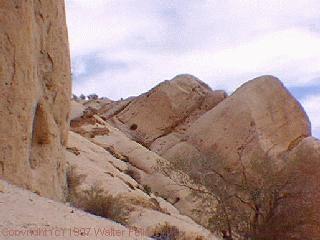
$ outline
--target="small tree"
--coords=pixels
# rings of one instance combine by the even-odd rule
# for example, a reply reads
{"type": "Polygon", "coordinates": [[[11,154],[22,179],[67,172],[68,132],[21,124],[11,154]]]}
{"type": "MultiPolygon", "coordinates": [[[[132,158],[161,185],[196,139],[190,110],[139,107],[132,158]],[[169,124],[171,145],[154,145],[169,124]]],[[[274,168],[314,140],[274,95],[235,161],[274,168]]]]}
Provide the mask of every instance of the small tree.
{"type": "Polygon", "coordinates": [[[83,94],[82,93],[79,97],[81,100],[85,100],[86,98],[87,97],[83,94]]]}
{"type": "Polygon", "coordinates": [[[77,101],[79,100],[79,97],[77,95],[73,94],[72,95],[72,100],[77,101]]]}
{"type": "Polygon", "coordinates": [[[90,100],[97,100],[98,99],[98,95],[96,94],[91,94],[86,97],[90,100]]]}
{"type": "Polygon", "coordinates": [[[310,240],[319,238],[319,210],[318,212],[320,187],[316,184],[320,174],[316,164],[312,162],[306,167],[304,161],[292,160],[279,165],[267,155],[244,161],[243,157],[245,149],[252,140],[250,139],[237,149],[237,159],[230,165],[217,156],[200,159],[196,172],[191,166],[186,166],[184,162],[177,162],[161,167],[163,172],[179,184],[188,188],[201,197],[207,205],[210,200],[212,208],[211,216],[207,227],[216,233],[223,233],[231,239],[252,240],[291,240],[306,239],[310,240]],[[307,174],[305,168],[309,169],[307,174]]]}

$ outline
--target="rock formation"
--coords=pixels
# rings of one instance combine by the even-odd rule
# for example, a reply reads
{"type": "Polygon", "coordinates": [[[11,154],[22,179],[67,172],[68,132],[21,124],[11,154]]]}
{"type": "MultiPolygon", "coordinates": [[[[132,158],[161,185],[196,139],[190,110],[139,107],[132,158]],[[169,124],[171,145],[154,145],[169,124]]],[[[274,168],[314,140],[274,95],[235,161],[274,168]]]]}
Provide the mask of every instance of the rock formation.
{"type": "MultiPolygon", "coordinates": [[[[79,199],[78,195],[97,186],[107,194],[106,196],[111,195],[118,199],[118,204],[122,209],[117,211],[117,216],[109,216],[115,220],[121,218],[121,222],[131,228],[145,229],[149,233],[155,232],[157,226],[168,224],[175,227],[185,234],[190,240],[201,236],[206,239],[216,239],[210,232],[177,209],[174,202],[174,196],[181,196],[180,208],[183,208],[181,204],[189,204],[183,197],[187,193],[181,193],[182,188],[175,187],[173,182],[158,174],[151,168],[156,165],[157,155],[149,151],[140,145],[127,138],[125,135],[108,125],[95,124],[95,128],[108,128],[109,134],[100,135],[87,139],[77,134],[70,132],[67,156],[67,161],[72,172],[70,177],[74,179],[80,179],[76,187],[77,199],[79,199]],[[162,193],[167,193],[166,198],[160,197],[166,195],[162,193]],[[171,189],[167,185],[172,184],[171,189]],[[128,211],[124,210],[127,208],[131,209],[128,211]]],[[[85,125],[84,128],[90,131],[90,125],[85,125]]],[[[189,202],[191,198],[189,194],[189,202]]]]}
{"type": "Polygon", "coordinates": [[[135,140],[148,147],[157,139],[170,133],[182,125],[187,124],[195,118],[202,112],[211,109],[226,97],[225,91],[213,91],[204,83],[198,79],[190,75],[179,75],[169,81],[165,81],[160,84],[148,92],[127,102],[127,104],[110,116],[110,111],[105,111],[108,109],[101,109],[100,114],[130,136],[131,135],[135,140]]]}
{"type": "Polygon", "coordinates": [[[70,119],[71,120],[78,118],[82,116],[85,110],[85,107],[80,103],[76,101],[72,100],[71,102],[71,106],[70,119]]]}
{"type": "MultiPolygon", "coordinates": [[[[260,178],[256,174],[270,163],[274,167],[273,171],[283,168],[288,174],[278,177],[282,180],[288,177],[291,185],[285,190],[289,192],[300,191],[304,192],[305,200],[312,204],[312,209],[319,205],[313,198],[319,190],[315,180],[320,172],[317,167],[319,160],[319,141],[311,137],[310,122],[302,107],[276,77],[264,76],[248,81],[228,97],[224,91],[213,91],[198,79],[189,75],[180,75],[171,80],[163,82],[148,92],[140,96],[114,102],[109,102],[94,109],[87,107],[82,116],[72,120],[72,130],[82,135],[95,144],[103,148],[123,163],[117,167],[132,177],[134,181],[127,179],[133,189],[129,190],[133,192],[145,185],[149,186],[152,193],[157,193],[157,199],[166,199],[161,202],[174,205],[170,208],[174,217],[177,212],[189,216],[197,222],[207,227],[210,219],[209,208],[214,211],[215,199],[212,206],[207,205],[192,193],[189,189],[174,182],[160,170],[159,163],[179,163],[181,168],[173,169],[173,173],[182,170],[193,178],[193,173],[205,174],[208,169],[202,167],[210,162],[210,166],[222,163],[223,170],[235,180],[241,182],[241,167],[248,171],[252,182],[260,178]],[[309,185],[310,194],[305,194],[304,183],[309,185]]],[[[317,236],[318,232],[311,226],[302,226],[300,230],[306,227],[317,236]]],[[[291,206],[299,206],[298,202],[289,202],[282,207],[291,206]]],[[[144,214],[146,209],[140,211],[143,221],[148,219],[144,214]]],[[[161,217],[154,212],[153,216],[160,221],[161,217]]],[[[185,231],[182,223],[174,223],[185,231]]],[[[109,193],[115,189],[105,188],[109,193]]],[[[283,216],[291,212],[287,209],[283,216]]],[[[290,221],[296,219],[290,215],[290,221]]],[[[318,217],[318,211],[314,211],[318,217]]],[[[280,180],[276,178],[271,181],[280,180]]],[[[172,218],[169,222],[173,224],[172,218]]]]}
{"type": "Polygon", "coordinates": [[[183,136],[173,141],[163,139],[164,144],[161,146],[162,150],[161,155],[170,160],[183,157],[185,161],[198,161],[202,158],[209,158],[214,156],[232,164],[237,162],[239,150],[243,152],[243,160],[248,162],[255,158],[263,157],[267,152],[270,158],[276,159],[284,152],[291,149],[303,139],[311,135],[310,123],[308,118],[300,104],[294,99],[279,80],[271,76],[264,76],[252,80],[246,83],[238,89],[229,97],[214,108],[210,110],[197,119],[186,131],[183,136]]]}
{"type": "MultiPolygon", "coordinates": [[[[118,101],[112,101],[105,98],[73,101],[69,114],[71,80],[68,41],[63,0],[34,0],[16,1],[0,0],[0,35],[0,205],[0,233],[0,239],[7,239],[5,229],[23,228],[27,231],[45,224],[47,228],[91,227],[90,231],[95,231],[100,227],[117,229],[124,234],[114,239],[148,239],[141,235],[131,238],[132,229],[144,229],[143,234],[152,237],[159,234],[159,226],[165,227],[161,231],[173,230],[177,234],[183,233],[183,239],[218,239],[209,229],[216,233],[223,232],[227,220],[230,235],[234,232],[244,236],[269,236],[267,230],[272,229],[274,234],[283,232],[281,239],[318,239],[320,234],[316,223],[320,217],[320,188],[318,182],[320,175],[320,142],[311,136],[310,123],[303,109],[276,77],[263,76],[247,82],[228,97],[225,91],[212,89],[200,80],[190,75],[179,75],[169,81],[165,81],[142,95],[118,101]],[[43,196],[60,201],[66,200],[73,205],[100,218],[42,197],[43,196]],[[278,227],[285,228],[287,223],[295,228],[284,231],[278,227]],[[196,181],[203,176],[209,176],[208,181],[196,181]],[[23,190],[15,187],[11,183],[27,189],[23,190]],[[126,228],[109,220],[122,223],[126,228]],[[300,194],[298,200],[291,197],[300,194]],[[171,171],[167,174],[167,165],[171,171]],[[71,121],[69,133],[69,117],[71,121]]],[[[63,239],[71,239],[80,235],[68,235],[63,239]]],[[[97,235],[89,235],[93,239],[97,239],[97,235]]],[[[27,235],[25,239],[34,239],[27,235]]]]}
{"type": "Polygon", "coordinates": [[[48,197],[62,200],[64,197],[65,179],[63,147],[66,145],[68,129],[70,89],[71,87],[69,50],[65,17],[64,0],[38,0],[14,1],[0,0],[0,101],[0,176],[7,180],[48,197]]]}
{"type": "Polygon", "coordinates": [[[320,163],[320,140],[317,139],[313,137],[309,137],[302,139],[296,143],[296,146],[288,151],[289,154],[289,158],[298,160],[299,159],[304,162],[314,162],[315,164],[320,166],[319,161],[320,163]]]}

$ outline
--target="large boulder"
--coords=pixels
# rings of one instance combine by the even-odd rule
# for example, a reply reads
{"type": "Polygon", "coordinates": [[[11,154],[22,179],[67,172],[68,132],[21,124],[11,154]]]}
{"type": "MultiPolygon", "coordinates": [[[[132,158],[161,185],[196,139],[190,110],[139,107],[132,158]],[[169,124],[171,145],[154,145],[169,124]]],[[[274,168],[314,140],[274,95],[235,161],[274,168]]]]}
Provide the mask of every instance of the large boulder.
{"type": "Polygon", "coordinates": [[[300,223],[292,233],[296,233],[297,239],[319,239],[320,235],[320,232],[318,219],[320,218],[320,187],[319,183],[320,175],[320,141],[313,137],[308,137],[296,142],[292,148],[284,154],[284,158],[287,164],[286,167],[290,169],[293,173],[293,177],[287,181],[288,184],[287,191],[300,194],[299,199],[293,197],[294,204],[287,201],[283,208],[284,214],[292,218],[292,216],[299,219],[300,223]],[[289,205],[289,208],[285,207],[289,205]]]}
{"type": "Polygon", "coordinates": [[[236,90],[233,94],[211,110],[204,114],[188,128],[183,137],[173,143],[169,141],[167,146],[162,146],[168,150],[161,154],[170,160],[174,160],[183,154],[185,161],[198,161],[202,158],[207,158],[217,157],[231,164],[238,162],[240,153],[243,161],[250,161],[255,158],[263,157],[266,153],[271,158],[276,159],[284,152],[294,147],[297,142],[311,135],[310,123],[308,118],[302,107],[293,97],[277,78],[270,76],[262,76],[246,83],[236,90]]]}
{"type": "Polygon", "coordinates": [[[71,121],[77,118],[79,118],[84,114],[85,110],[85,106],[79,102],[72,100],[71,102],[70,115],[70,119],[71,121]]]}
{"type": "Polygon", "coordinates": [[[91,108],[97,110],[98,110],[102,107],[106,105],[108,105],[112,103],[113,101],[107,98],[101,98],[99,99],[91,99],[87,101],[86,100],[83,104],[85,108],[91,108]]]}
{"type": "Polygon", "coordinates": [[[5,179],[48,197],[60,200],[64,198],[65,177],[64,170],[64,154],[63,149],[67,140],[69,112],[69,105],[71,82],[69,50],[65,14],[64,0],[50,0],[44,1],[38,0],[14,1],[0,0],[0,103],[0,176],[5,179]]]}
{"type": "Polygon", "coordinates": [[[169,81],[164,81],[146,93],[133,99],[122,109],[115,114],[111,122],[115,124],[118,128],[132,136],[137,141],[146,146],[150,146],[152,142],[158,138],[168,134],[184,122],[194,112],[199,109],[206,110],[210,109],[225,98],[226,94],[222,91],[216,92],[212,91],[209,87],[198,79],[190,75],[179,75],[169,81]]]}
{"type": "Polygon", "coordinates": [[[299,159],[303,162],[315,160],[318,166],[319,165],[320,167],[320,140],[313,137],[308,137],[304,139],[303,139],[299,142],[297,142],[296,146],[292,148],[293,149],[289,152],[289,156],[290,158],[299,159]]]}

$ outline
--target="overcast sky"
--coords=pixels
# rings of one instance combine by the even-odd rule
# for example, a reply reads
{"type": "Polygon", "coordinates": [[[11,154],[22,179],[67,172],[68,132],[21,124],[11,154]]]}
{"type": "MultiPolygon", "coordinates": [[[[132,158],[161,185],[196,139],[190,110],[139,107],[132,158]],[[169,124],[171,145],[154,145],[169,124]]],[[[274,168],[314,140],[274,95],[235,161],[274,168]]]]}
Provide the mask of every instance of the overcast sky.
{"type": "Polygon", "coordinates": [[[114,99],[140,94],[148,90],[158,83],[182,73],[190,73],[207,83],[214,89],[225,89],[230,93],[243,83],[260,75],[270,74],[279,77],[304,106],[312,122],[314,135],[320,137],[320,0],[314,0],[158,0],[67,0],[67,17],[71,47],[74,83],[73,90],[76,95],[94,93],[114,99]]]}

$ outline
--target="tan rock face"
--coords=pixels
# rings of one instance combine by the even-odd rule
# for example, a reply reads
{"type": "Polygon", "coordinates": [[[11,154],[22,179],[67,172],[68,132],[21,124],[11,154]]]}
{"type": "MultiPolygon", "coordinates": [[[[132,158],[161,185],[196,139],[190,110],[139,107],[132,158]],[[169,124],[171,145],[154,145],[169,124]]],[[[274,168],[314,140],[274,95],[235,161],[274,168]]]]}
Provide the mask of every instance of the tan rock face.
{"type": "Polygon", "coordinates": [[[97,110],[106,105],[108,105],[112,103],[113,101],[107,98],[102,98],[104,99],[98,99],[94,100],[96,99],[89,100],[83,103],[84,107],[88,108],[92,108],[97,110]]]}
{"type": "Polygon", "coordinates": [[[202,82],[196,78],[190,75],[180,75],[169,81],[165,81],[146,93],[134,99],[123,109],[115,115],[116,121],[117,119],[116,126],[123,130],[120,125],[125,125],[134,139],[146,146],[149,146],[156,139],[172,132],[176,127],[184,122],[194,111],[202,108],[205,109],[209,109],[225,98],[225,93],[214,94],[212,90],[202,82]]]}
{"type": "MultiPolygon", "coordinates": [[[[137,193],[137,189],[143,189],[147,187],[156,195],[165,199],[169,205],[172,204],[180,213],[191,217],[199,223],[206,224],[208,219],[207,212],[202,203],[202,199],[196,196],[187,188],[177,184],[160,170],[161,166],[166,164],[168,161],[141,145],[127,137],[125,134],[104,121],[98,115],[93,115],[89,117],[83,117],[79,119],[71,125],[71,130],[82,135],[90,141],[90,144],[81,137],[71,132],[69,136],[69,152],[67,156],[68,163],[79,166],[77,171],[81,174],[88,176],[83,183],[85,185],[91,185],[100,178],[99,186],[104,187],[106,191],[113,194],[126,193],[132,194],[137,193]],[[115,167],[119,171],[112,171],[108,161],[115,167]],[[100,155],[96,159],[101,163],[95,162],[94,157],[98,151],[100,155]],[[117,175],[121,176],[126,184],[119,180],[117,175]],[[201,209],[201,212],[195,213],[194,209],[201,209]],[[91,171],[89,165],[96,165],[91,171]],[[91,152],[94,147],[95,153],[91,152]],[[106,172],[110,172],[109,176],[106,172]],[[119,172],[124,172],[119,175],[119,172]],[[92,146],[89,148],[85,146],[92,146]],[[133,182],[130,178],[134,179],[133,182]]],[[[169,209],[165,206],[164,209],[169,209]]]]}
{"type": "MultiPolygon", "coordinates": [[[[199,225],[190,218],[184,215],[170,201],[155,195],[152,191],[158,191],[158,193],[171,192],[167,194],[172,197],[182,197],[178,206],[184,210],[188,207],[191,211],[196,205],[190,201],[190,206],[181,206],[181,202],[185,204],[187,202],[182,198],[187,194],[182,192],[182,188],[172,186],[173,182],[158,174],[148,174],[147,171],[151,172],[157,156],[138,144],[130,140],[123,134],[108,126],[110,130],[108,135],[89,138],[92,142],[77,134],[70,132],[67,153],[67,161],[73,171],[74,177],[81,179],[75,190],[79,193],[98,185],[104,192],[117,197],[129,205],[131,210],[128,212],[123,211],[118,214],[126,218],[126,225],[135,228],[141,229],[146,229],[149,234],[153,233],[157,226],[167,223],[171,226],[175,226],[182,232],[190,237],[185,239],[196,239],[192,236],[200,236],[204,239],[217,239],[208,230],[199,225]],[[150,192],[146,192],[144,186],[150,186],[150,192]],[[116,146],[109,145],[110,142],[115,143],[116,146]],[[170,184],[172,192],[169,188],[170,184]]],[[[91,128],[88,125],[83,127],[91,128]]]]}
{"type": "Polygon", "coordinates": [[[195,149],[194,154],[187,154],[186,158],[196,156],[200,152],[204,157],[217,156],[231,163],[239,158],[237,155],[239,150],[243,149],[244,159],[249,160],[253,158],[261,156],[266,153],[275,158],[281,153],[289,149],[300,139],[310,136],[310,123],[303,109],[300,105],[290,94],[279,80],[270,76],[263,76],[248,82],[242,86],[233,94],[214,108],[203,115],[195,122],[191,126],[186,132],[183,139],[179,141],[185,141],[185,146],[181,145],[175,146],[165,153],[167,159],[174,159],[185,150],[190,151],[191,147],[184,147],[189,144],[195,149]]]}
{"type": "Polygon", "coordinates": [[[82,116],[85,110],[85,107],[80,103],[76,101],[72,100],[71,103],[70,116],[70,120],[72,120],[78,118],[82,116]]]}
{"type": "MultiPolygon", "coordinates": [[[[320,175],[320,140],[313,137],[308,137],[297,143],[297,144],[292,150],[287,152],[285,158],[287,162],[292,163],[291,166],[294,170],[295,178],[298,179],[297,184],[291,187],[291,191],[296,192],[300,191],[304,193],[303,196],[303,202],[299,205],[297,209],[304,207],[306,211],[310,211],[306,217],[308,223],[320,218],[320,187],[319,183],[320,175]],[[305,207],[307,205],[307,210],[305,207]]],[[[303,225],[297,230],[303,233],[299,238],[303,238],[307,235],[310,235],[309,239],[318,239],[320,236],[320,232],[319,225],[316,221],[315,224],[303,225]]],[[[292,209],[288,209],[290,214],[296,214],[297,210],[292,212],[292,209]]]]}
{"type": "MultiPolygon", "coordinates": [[[[68,162],[77,167],[79,174],[87,176],[81,187],[91,186],[97,180],[103,180],[98,184],[111,194],[121,194],[126,200],[136,195],[148,202],[155,200],[162,210],[144,206],[137,208],[129,214],[129,222],[130,226],[154,227],[156,223],[166,221],[183,229],[191,229],[185,220],[190,221],[183,214],[206,226],[215,206],[215,200],[194,195],[191,190],[178,184],[161,171],[162,163],[168,164],[168,160],[176,163],[173,167],[173,177],[179,169],[186,172],[196,179],[199,175],[204,175],[209,168],[215,166],[229,177],[240,178],[242,166],[246,167],[253,183],[256,179],[255,174],[259,175],[259,160],[264,163],[271,161],[278,167],[293,168],[300,178],[287,189],[291,191],[298,187],[304,189],[303,184],[309,181],[311,195],[319,192],[317,184],[318,174],[307,175],[317,168],[319,159],[319,142],[310,137],[310,123],[302,107],[290,94],[279,80],[270,76],[259,77],[245,84],[229,97],[222,91],[212,91],[190,76],[180,76],[168,82],[164,82],[147,93],[139,97],[110,103],[97,110],[89,111],[71,123],[72,130],[87,138],[88,142],[78,135],[71,133],[70,150],[68,162]],[[205,94],[194,94],[186,89],[194,84],[203,90],[205,94]],[[190,99],[180,92],[181,88],[190,94],[190,99]],[[151,196],[140,191],[151,191],[151,196]],[[191,106],[190,111],[182,111],[191,106]],[[171,217],[163,215],[169,212],[171,217]],[[183,221],[175,219],[183,217],[183,221]],[[161,106],[155,109],[156,104],[161,106]],[[197,215],[194,210],[199,210],[197,215]],[[239,165],[244,163],[249,165],[239,165]]],[[[267,165],[261,165],[264,170],[267,165]]],[[[186,184],[191,178],[186,178],[186,184]]],[[[192,232],[198,232],[195,228],[192,232]]],[[[190,225],[196,226],[194,222],[190,225]]]]}
{"type": "Polygon", "coordinates": [[[297,161],[303,165],[307,166],[311,166],[313,167],[309,169],[315,171],[318,171],[320,174],[320,140],[317,139],[313,137],[307,137],[299,142],[296,147],[289,151],[287,157],[291,160],[297,161]]]}
{"type": "Polygon", "coordinates": [[[30,189],[46,196],[57,199],[63,199],[63,189],[65,185],[64,162],[63,146],[66,144],[68,124],[70,90],[71,86],[69,50],[65,17],[65,8],[63,0],[49,0],[45,1],[39,0],[14,1],[0,0],[0,102],[0,133],[0,176],[14,183],[30,189]]]}

